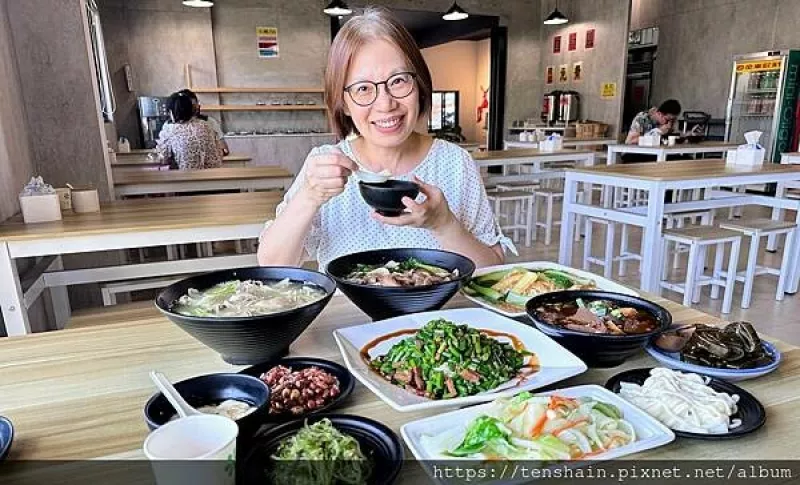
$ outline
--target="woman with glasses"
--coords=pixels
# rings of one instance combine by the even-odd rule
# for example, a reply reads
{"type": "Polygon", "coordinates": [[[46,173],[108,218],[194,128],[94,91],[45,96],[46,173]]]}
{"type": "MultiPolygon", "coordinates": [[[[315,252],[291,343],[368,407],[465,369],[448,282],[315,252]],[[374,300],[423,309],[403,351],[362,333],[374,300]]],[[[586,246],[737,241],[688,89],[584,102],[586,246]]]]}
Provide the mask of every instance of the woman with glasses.
{"type": "Polygon", "coordinates": [[[366,250],[397,247],[441,248],[462,254],[472,259],[478,267],[502,263],[504,256],[501,245],[512,248],[511,242],[500,233],[485,192],[477,166],[466,151],[455,145],[415,131],[416,126],[424,124],[431,105],[432,85],[430,72],[414,40],[401,24],[385,10],[369,9],[345,23],[331,45],[325,76],[325,97],[331,126],[341,142],[313,149],[277,211],[275,220],[269,222],[260,239],[259,262],[263,265],[298,265],[307,257],[318,260],[321,269],[338,256],[366,250]],[[406,211],[398,217],[385,217],[376,213],[361,198],[353,172],[357,170],[356,160],[372,172],[389,172],[394,179],[415,181],[420,187],[422,195],[415,200],[403,199],[406,211]]]}

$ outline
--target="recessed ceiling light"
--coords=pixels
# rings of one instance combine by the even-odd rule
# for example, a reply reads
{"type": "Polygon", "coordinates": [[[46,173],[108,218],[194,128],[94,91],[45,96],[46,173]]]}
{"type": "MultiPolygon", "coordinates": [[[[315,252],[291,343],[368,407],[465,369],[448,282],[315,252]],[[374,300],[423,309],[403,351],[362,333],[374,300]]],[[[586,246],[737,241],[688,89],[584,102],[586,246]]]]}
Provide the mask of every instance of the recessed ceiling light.
{"type": "Polygon", "coordinates": [[[199,7],[203,8],[212,7],[214,4],[213,0],[183,0],[182,4],[185,6],[194,7],[199,7]]]}
{"type": "Polygon", "coordinates": [[[339,17],[344,16],[351,15],[352,11],[343,0],[332,0],[328,5],[323,11],[326,14],[339,17]]]}

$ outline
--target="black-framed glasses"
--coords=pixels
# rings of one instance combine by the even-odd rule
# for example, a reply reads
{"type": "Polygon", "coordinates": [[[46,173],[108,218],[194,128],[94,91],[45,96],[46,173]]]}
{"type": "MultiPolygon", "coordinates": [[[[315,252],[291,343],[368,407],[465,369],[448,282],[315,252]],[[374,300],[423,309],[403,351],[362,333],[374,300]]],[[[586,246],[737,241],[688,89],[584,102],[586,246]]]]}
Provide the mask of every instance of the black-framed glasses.
{"type": "Polygon", "coordinates": [[[396,99],[401,99],[410,95],[413,91],[415,82],[416,74],[411,72],[402,72],[393,75],[386,80],[381,82],[363,81],[356,82],[344,88],[344,89],[350,96],[354,103],[360,106],[368,106],[375,102],[378,96],[380,85],[385,85],[389,95],[396,99]]]}

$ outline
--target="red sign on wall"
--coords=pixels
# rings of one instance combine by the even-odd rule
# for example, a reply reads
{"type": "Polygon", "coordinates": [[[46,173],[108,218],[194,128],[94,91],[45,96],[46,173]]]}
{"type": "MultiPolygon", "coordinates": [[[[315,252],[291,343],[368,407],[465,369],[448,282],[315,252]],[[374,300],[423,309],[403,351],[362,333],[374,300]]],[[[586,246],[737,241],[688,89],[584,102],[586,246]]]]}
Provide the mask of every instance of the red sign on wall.
{"type": "Polygon", "coordinates": [[[561,36],[559,35],[560,36],[555,36],[553,40],[553,54],[557,54],[561,52],[561,36]]]}
{"type": "Polygon", "coordinates": [[[595,29],[590,29],[586,31],[585,44],[585,48],[588,49],[594,48],[595,44],[595,29]]]}
{"type": "Polygon", "coordinates": [[[575,51],[577,48],[577,32],[569,33],[568,49],[571,53],[571,51],[575,51]]]}

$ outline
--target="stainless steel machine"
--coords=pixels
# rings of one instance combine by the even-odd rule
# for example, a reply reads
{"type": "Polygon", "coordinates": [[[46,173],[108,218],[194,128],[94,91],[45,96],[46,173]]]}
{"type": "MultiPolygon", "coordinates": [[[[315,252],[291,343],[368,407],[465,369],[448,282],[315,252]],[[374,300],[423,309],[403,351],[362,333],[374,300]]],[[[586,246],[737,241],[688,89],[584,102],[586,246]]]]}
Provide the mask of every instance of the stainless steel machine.
{"type": "Polygon", "coordinates": [[[574,91],[566,91],[561,93],[560,98],[559,121],[563,123],[574,122],[580,120],[580,96],[578,92],[574,91]]]}
{"type": "Polygon", "coordinates": [[[580,96],[578,92],[574,91],[555,91],[544,94],[541,118],[543,122],[550,126],[560,123],[574,122],[580,120],[580,96]]]}
{"type": "Polygon", "coordinates": [[[155,147],[161,129],[166,122],[170,120],[170,116],[167,107],[167,102],[168,98],[162,97],[140,96],[137,101],[140,119],[140,126],[142,134],[142,146],[145,148],[151,148],[155,147]]]}

